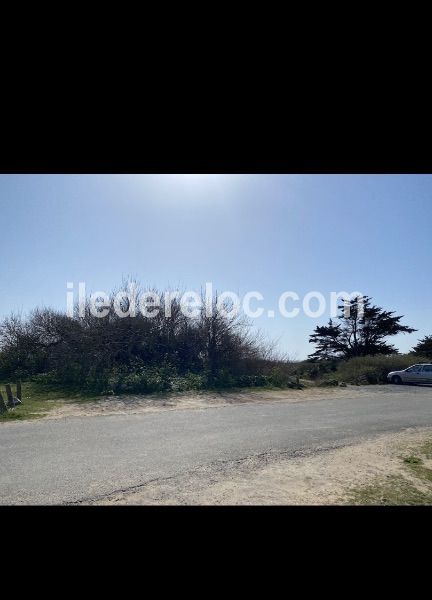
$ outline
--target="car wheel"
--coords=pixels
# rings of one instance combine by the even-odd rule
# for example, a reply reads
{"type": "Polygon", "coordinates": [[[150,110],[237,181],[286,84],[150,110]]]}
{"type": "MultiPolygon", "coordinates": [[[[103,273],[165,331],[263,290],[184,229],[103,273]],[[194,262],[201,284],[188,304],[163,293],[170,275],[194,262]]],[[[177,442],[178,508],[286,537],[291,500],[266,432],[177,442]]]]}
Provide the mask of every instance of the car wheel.
{"type": "Polygon", "coordinates": [[[400,376],[395,375],[395,376],[392,377],[391,382],[398,385],[402,384],[402,380],[400,376]]]}

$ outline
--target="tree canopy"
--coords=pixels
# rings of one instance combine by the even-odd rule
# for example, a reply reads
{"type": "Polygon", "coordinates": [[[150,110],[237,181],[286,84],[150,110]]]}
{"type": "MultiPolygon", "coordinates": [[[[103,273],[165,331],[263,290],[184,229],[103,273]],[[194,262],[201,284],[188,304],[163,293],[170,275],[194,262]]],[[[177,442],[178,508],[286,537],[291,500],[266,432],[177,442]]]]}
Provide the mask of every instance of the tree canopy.
{"type": "Polygon", "coordinates": [[[394,346],[385,342],[386,338],[401,333],[411,333],[417,330],[400,323],[403,316],[395,315],[394,311],[388,311],[371,303],[371,298],[367,296],[359,296],[338,306],[339,313],[336,324],[331,318],[326,326],[317,326],[308,341],[316,345],[316,351],[309,355],[310,360],[347,359],[357,356],[364,356],[382,354],[387,355],[399,352],[394,346]]]}
{"type": "Polygon", "coordinates": [[[414,353],[430,358],[432,358],[432,335],[428,336],[425,336],[422,340],[421,339],[413,349],[414,353]]]}

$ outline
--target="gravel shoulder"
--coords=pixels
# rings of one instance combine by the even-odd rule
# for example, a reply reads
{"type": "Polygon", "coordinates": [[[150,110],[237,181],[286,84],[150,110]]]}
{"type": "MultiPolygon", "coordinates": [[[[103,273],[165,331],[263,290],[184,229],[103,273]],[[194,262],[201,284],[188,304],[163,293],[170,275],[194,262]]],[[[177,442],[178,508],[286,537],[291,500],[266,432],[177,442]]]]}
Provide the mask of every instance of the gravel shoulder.
{"type": "MultiPolygon", "coordinates": [[[[297,456],[277,457],[265,455],[203,467],[184,475],[155,481],[124,493],[117,493],[90,503],[100,505],[310,505],[379,504],[432,504],[432,482],[410,469],[412,457],[421,454],[421,448],[432,443],[432,428],[410,428],[402,432],[380,435],[373,439],[359,441],[342,447],[310,452],[299,452],[297,456]]],[[[432,465],[432,458],[417,459],[430,474],[432,465]]]]}

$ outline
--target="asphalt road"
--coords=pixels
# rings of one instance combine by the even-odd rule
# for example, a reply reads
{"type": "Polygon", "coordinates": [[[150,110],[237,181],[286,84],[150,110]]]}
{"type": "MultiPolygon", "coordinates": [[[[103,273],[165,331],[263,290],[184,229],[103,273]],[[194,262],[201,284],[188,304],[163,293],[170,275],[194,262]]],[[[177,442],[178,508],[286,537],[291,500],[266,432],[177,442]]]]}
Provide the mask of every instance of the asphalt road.
{"type": "Polygon", "coordinates": [[[318,449],[346,443],[382,432],[398,431],[411,426],[432,426],[432,387],[388,386],[363,388],[361,397],[353,396],[347,387],[346,397],[312,400],[296,403],[272,402],[235,405],[203,409],[177,410],[148,414],[118,415],[94,417],[72,417],[55,420],[0,424],[0,504],[61,504],[95,499],[114,492],[127,490],[151,481],[186,473],[199,466],[244,458],[261,453],[288,454],[307,449],[318,449]]]}

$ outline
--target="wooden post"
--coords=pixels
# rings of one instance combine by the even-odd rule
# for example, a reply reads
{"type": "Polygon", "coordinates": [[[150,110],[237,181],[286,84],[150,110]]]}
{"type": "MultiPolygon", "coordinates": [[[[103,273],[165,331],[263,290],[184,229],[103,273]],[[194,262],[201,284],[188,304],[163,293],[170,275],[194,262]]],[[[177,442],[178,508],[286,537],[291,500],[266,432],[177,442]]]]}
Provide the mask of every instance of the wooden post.
{"type": "Polygon", "coordinates": [[[22,389],[21,382],[20,380],[17,384],[16,389],[16,396],[21,402],[22,400],[22,389]]]}
{"type": "Polygon", "coordinates": [[[6,412],[7,412],[7,407],[5,403],[1,391],[0,394],[0,414],[6,412]]]}
{"type": "Polygon", "coordinates": [[[13,398],[12,392],[10,384],[6,384],[5,386],[8,402],[8,407],[14,407],[13,398]]]}

